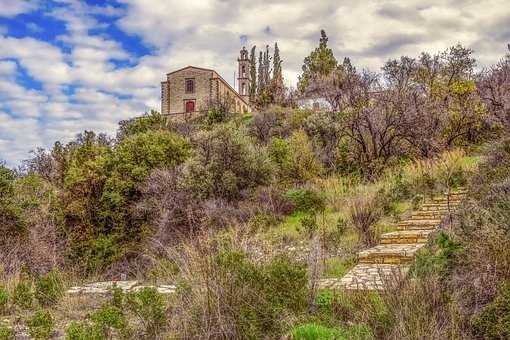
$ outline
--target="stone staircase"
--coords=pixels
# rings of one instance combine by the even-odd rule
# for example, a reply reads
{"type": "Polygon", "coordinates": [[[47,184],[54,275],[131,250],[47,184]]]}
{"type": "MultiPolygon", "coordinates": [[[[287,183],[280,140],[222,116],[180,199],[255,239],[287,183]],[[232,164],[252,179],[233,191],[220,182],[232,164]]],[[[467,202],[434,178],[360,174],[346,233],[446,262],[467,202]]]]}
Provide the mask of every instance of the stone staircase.
{"type": "Polygon", "coordinates": [[[437,229],[449,212],[453,212],[461,202],[466,193],[463,189],[436,197],[424,203],[418,211],[413,212],[409,218],[398,223],[396,231],[385,233],[380,236],[380,245],[358,252],[358,264],[354,267],[342,278],[326,278],[319,281],[319,288],[358,290],[383,290],[388,283],[398,281],[405,277],[418,251],[427,244],[430,235],[437,229]]]}

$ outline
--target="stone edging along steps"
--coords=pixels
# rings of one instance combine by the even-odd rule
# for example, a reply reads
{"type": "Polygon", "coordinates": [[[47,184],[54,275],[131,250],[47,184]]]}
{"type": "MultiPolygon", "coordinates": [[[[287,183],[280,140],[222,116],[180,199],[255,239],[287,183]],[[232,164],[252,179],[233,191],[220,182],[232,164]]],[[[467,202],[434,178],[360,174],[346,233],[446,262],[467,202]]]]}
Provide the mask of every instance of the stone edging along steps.
{"type": "Polygon", "coordinates": [[[418,251],[427,244],[430,234],[438,228],[446,215],[456,209],[467,192],[463,189],[436,197],[422,205],[420,210],[414,212],[409,219],[397,223],[397,231],[381,234],[380,245],[358,252],[358,263],[343,278],[327,278],[319,280],[319,288],[358,290],[382,290],[390,280],[399,280],[405,277],[418,251]]]}

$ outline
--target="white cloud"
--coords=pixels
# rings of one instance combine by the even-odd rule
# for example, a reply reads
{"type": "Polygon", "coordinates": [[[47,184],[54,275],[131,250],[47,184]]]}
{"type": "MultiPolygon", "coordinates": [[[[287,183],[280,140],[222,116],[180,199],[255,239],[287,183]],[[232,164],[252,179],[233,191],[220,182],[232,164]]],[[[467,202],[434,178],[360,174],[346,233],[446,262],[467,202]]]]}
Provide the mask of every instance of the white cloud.
{"type": "MultiPolygon", "coordinates": [[[[278,42],[284,63],[284,76],[288,84],[295,84],[304,59],[318,43],[320,29],[325,29],[330,39],[329,43],[339,61],[348,55],[356,66],[378,70],[386,60],[404,55],[417,56],[421,51],[438,52],[458,42],[473,48],[481,65],[494,64],[506,51],[506,45],[510,40],[510,11],[506,0],[416,0],[400,1],[392,0],[370,1],[323,0],[319,1],[299,0],[120,0],[126,7],[94,6],[78,0],[56,0],[60,5],[45,14],[65,22],[66,34],[56,38],[66,49],[30,37],[18,38],[4,36],[6,29],[0,26],[0,159],[6,158],[13,164],[28,155],[28,151],[39,146],[49,146],[56,140],[67,141],[85,128],[114,134],[118,122],[152,108],[159,109],[159,85],[166,72],[189,64],[216,69],[228,82],[233,83],[236,61],[242,42],[260,47],[278,42]],[[98,31],[110,25],[97,20],[97,15],[111,17],[119,28],[129,34],[139,36],[152,54],[138,58],[128,53],[119,42],[106,35],[90,34],[91,30],[98,31]],[[17,73],[23,71],[43,85],[41,90],[31,89],[15,82],[17,73]],[[118,67],[117,60],[127,61],[130,66],[118,67]]],[[[35,9],[36,1],[0,0],[0,16],[12,16],[35,9]]],[[[27,28],[37,32],[37,27],[27,22],[27,28]]]]}
{"type": "Polygon", "coordinates": [[[0,0],[0,17],[7,17],[7,18],[16,16],[20,14],[32,11],[36,9],[38,1],[24,0],[0,0]]]}

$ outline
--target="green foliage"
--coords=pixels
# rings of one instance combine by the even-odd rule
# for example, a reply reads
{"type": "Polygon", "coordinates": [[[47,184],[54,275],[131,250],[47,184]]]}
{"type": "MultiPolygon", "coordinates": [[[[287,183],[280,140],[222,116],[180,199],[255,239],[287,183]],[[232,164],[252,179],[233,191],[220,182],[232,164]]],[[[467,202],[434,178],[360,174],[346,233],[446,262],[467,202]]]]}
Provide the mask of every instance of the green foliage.
{"type": "Polygon", "coordinates": [[[110,338],[110,334],[112,329],[116,330],[124,337],[128,336],[129,332],[128,323],[126,317],[120,308],[109,304],[105,304],[98,311],[91,315],[91,318],[94,323],[94,325],[97,329],[101,329],[106,338],[110,338]]]}
{"type": "Polygon", "coordinates": [[[137,292],[128,294],[126,300],[128,308],[137,316],[144,328],[146,334],[150,337],[155,337],[162,332],[166,324],[166,317],[165,313],[166,309],[162,295],[154,288],[145,287],[137,292]]]}
{"type": "Polygon", "coordinates": [[[230,292],[234,289],[237,293],[222,295],[222,306],[227,306],[225,317],[234,320],[237,334],[246,338],[257,339],[272,335],[281,334],[285,326],[282,316],[288,313],[303,313],[307,306],[308,291],[307,286],[307,274],[305,266],[291,262],[288,258],[278,257],[267,263],[255,263],[249,260],[243,252],[226,249],[219,253],[213,260],[217,269],[215,279],[225,292],[230,292]],[[241,286],[245,288],[242,291],[235,288],[241,286]]]}
{"type": "Polygon", "coordinates": [[[66,329],[66,340],[106,340],[103,330],[96,326],[86,322],[82,322],[72,321],[66,329]]]}
{"type": "Polygon", "coordinates": [[[163,130],[168,129],[168,122],[166,118],[156,111],[152,110],[151,112],[141,117],[137,117],[129,120],[121,121],[119,124],[119,129],[117,135],[117,139],[120,140],[133,135],[150,131],[163,130]]]}
{"type": "Polygon", "coordinates": [[[182,137],[165,130],[147,131],[125,136],[114,148],[93,133],[87,133],[69,150],[69,164],[65,172],[64,183],[65,223],[74,227],[70,229],[71,247],[68,255],[73,262],[80,265],[86,273],[104,270],[108,265],[122,257],[138,243],[146,231],[143,227],[143,221],[136,216],[130,208],[140,195],[138,187],[154,168],[161,167],[173,168],[184,161],[189,155],[189,145],[182,137]]]}
{"type": "Polygon", "coordinates": [[[295,328],[291,332],[293,340],[339,340],[348,339],[337,329],[332,328],[312,323],[308,324],[301,325],[295,328]]]}
{"type": "Polygon", "coordinates": [[[485,307],[481,314],[473,318],[471,323],[474,330],[477,335],[486,339],[506,339],[510,338],[510,282],[504,282],[501,286],[499,293],[489,305],[485,307]]]}
{"type": "Polygon", "coordinates": [[[53,333],[54,327],[54,323],[53,318],[49,311],[43,310],[37,310],[32,317],[27,320],[27,324],[30,336],[35,339],[49,339],[53,333]]]}
{"type": "Polygon", "coordinates": [[[13,329],[7,326],[2,323],[0,323],[0,340],[14,340],[15,338],[15,334],[13,329]]]}
{"type": "Polygon", "coordinates": [[[332,49],[327,46],[328,38],[324,30],[321,30],[321,36],[319,46],[308,56],[304,59],[304,63],[302,67],[303,73],[299,78],[298,89],[302,91],[305,90],[311,79],[318,76],[323,76],[327,75],[337,67],[338,63],[335,57],[334,57],[332,49]]]}
{"type": "Polygon", "coordinates": [[[24,309],[31,309],[33,302],[33,293],[30,284],[21,280],[20,282],[16,284],[12,293],[12,300],[13,304],[24,309]]]}
{"type": "Polygon", "coordinates": [[[209,131],[203,131],[197,137],[194,157],[185,164],[185,174],[184,185],[202,199],[212,197],[230,200],[238,199],[243,191],[252,189],[259,185],[267,183],[271,173],[271,168],[264,151],[252,143],[244,128],[232,122],[215,126],[209,131]]]}
{"type": "Polygon", "coordinates": [[[345,329],[341,328],[332,328],[314,323],[307,323],[294,328],[291,332],[292,338],[294,340],[366,340],[374,338],[370,330],[366,325],[360,324],[353,325],[345,329]]]}
{"type": "Polygon", "coordinates": [[[298,130],[293,133],[289,139],[285,140],[278,138],[272,139],[269,146],[269,154],[271,159],[277,167],[280,176],[284,180],[290,180],[296,182],[304,182],[319,175],[323,171],[322,166],[315,156],[312,144],[306,134],[303,130],[298,130]]]}
{"type": "Polygon", "coordinates": [[[315,214],[306,214],[301,218],[300,222],[300,226],[306,233],[309,237],[312,237],[313,233],[318,229],[317,218],[315,214]]]}
{"type": "Polygon", "coordinates": [[[48,306],[56,304],[59,300],[64,294],[64,284],[62,275],[58,270],[53,270],[45,275],[41,276],[36,280],[35,285],[35,297],[40,304],[44,306],[48,306]]]}
{"type": "Polygon", "coordinates": [[[0,287],[0,315],[2,315],[7,311],[9,300],[9,293],[7,289],[5,287],[1,286],[0,287]]]}
{"type": "Polygon", "coordinates": [[[433,246],[418,254],[415,262],[412,268],[411,272],[415,275],[423,278],[434,274],[445,275],[451,267],[453,263],[452,262],[462,249],[460,244],[451,240],[449,236],[443,232],[441,232],[434,241],[433,246]]]}
{"type": "Polygon", "coordinates": [[[110,265],[122,257],[122,248],[115,235],[101,235],[94,239],[91,239],[89,242],[82,245],[82,249],[76,250],[84,257],[82,265],[86,273],[100,272],[106,269],[110,265]]]}
{"type": "Polygon", "coordinates": [[[26,224],[23,218],[23,208],[18,204],[16,204],[15,195],[15,177],[14,172],[0,164],[0,230],[6,239],[24,234],[26,230],[26,224]]]}
{"type": "Polygon", "coordinates": [[[324,196],[315,191],[306,189],[294,189],[288,191],[286,195],[294,205],[296,211],[312,214],[319,213],[324,211],[326,205],[324,196]]]}

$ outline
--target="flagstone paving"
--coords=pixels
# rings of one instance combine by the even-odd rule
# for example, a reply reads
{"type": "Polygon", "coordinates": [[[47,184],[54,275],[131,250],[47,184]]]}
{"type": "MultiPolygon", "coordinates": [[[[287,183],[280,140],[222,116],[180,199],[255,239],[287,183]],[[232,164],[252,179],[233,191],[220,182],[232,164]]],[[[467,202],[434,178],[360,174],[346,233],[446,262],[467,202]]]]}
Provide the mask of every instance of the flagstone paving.
{"type": "Polygon", "coordinates": [[[398,223],[396,231],[382,234],[380,244],[368,249],[358,252],[358,263],[346,274],[341,278],[325,278],[319,281],[319,287],[323,288],[355,290],[382,290],[390,284],[397,283],[404,279],[418,251],[426,245],[430,236],[440,225],[445,217],[459,206],[463,198],[468,193],[464,190],[457,190],[449,195],[437,196],[422,205],[420,210],[413,212],[409,218],[398,223]]]}

